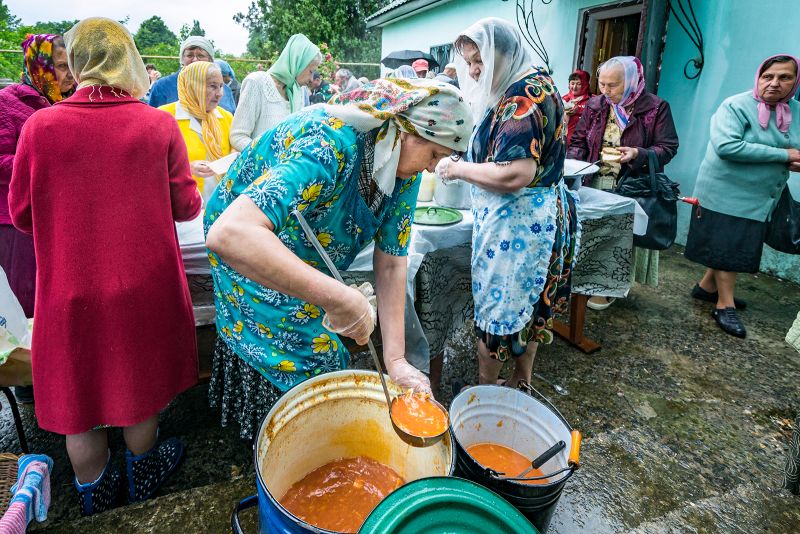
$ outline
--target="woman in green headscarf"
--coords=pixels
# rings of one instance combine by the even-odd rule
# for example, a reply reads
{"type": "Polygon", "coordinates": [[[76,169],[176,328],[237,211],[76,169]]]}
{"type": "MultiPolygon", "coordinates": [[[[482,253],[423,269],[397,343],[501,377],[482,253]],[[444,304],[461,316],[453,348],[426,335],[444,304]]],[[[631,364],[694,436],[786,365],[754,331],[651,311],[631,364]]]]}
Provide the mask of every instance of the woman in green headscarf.
{"type": "Polygon", "coordinates": [[[318,47],[311,42],[305,35],[295,34],[290,38],[279,57],[268,71],[256,71],[245,77],[241,84],[240,98],[231,128],[231,145],[240,152],[266,132],[281,122],[290,114],[299,111],[303,106],[302,86],[307,86],[311,83],[313,73],[322,61],[322,57],[318,47]]]}

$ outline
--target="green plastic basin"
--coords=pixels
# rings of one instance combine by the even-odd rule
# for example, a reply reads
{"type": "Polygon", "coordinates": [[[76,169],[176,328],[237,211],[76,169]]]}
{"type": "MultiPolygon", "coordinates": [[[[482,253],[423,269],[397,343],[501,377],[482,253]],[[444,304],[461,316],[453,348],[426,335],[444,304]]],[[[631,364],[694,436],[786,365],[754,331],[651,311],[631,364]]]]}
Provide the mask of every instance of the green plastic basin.
{"type": "Polygon", "coordinates": [[[414,481],[401,487],[385,498],[373,511],[359,530],[359,534],[465,534],[469,533],[516,534],[539,534],[532,524],[514,507],[494,492],[468,480],[452,477],[431,477],[414,481]]]}

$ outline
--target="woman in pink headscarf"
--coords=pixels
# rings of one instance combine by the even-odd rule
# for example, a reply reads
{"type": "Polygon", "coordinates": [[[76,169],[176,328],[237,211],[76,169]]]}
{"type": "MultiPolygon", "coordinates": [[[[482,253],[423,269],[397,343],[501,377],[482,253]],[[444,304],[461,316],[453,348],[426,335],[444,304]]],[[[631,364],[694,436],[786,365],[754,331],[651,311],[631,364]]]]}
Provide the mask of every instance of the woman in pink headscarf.
{"type": "MultiPolygon", "coordinates": [[[[646,90],[642,66],[638,58],[630,56],[618,56],[608,60],[598,68],[598,87],[601,94],[590,99],[568,146],[567,157],[591,162],[601,160],[599,172],[584,181],[584,185],[606,190],[614,189],[619,177],[626,173],[638,174],[647,171],[649,152],[654,152],[658,165],[657,173],[676,155],[679,143],[669,104],[664,100],[646,90]]],[[[657,286],[659,252],[635,247],[634,252],[635,281],[648,285],[657,286]]],[[[613,300],[600,296],[593,296],[587,305],[593,310],[607,309],[613,300]]]]}
{"type": "Polygon", "coordinates": [[[800,173],[800,102],[793,99],[800,85],[798,58],[788,55],[777,55],[766,59],[757,70],[753,89],[730,97],[722,103],[712,118],[710,137],[704,160],[700,167],[694,193],[703,208],[693,211],[684,256],[708,268],[691,293],[694,298],[715,303],[712,315],[722,330],[731,335],[745,338],[746,330],[736,312],[745,308],[745,302],[733,297],[737,273],[755,273],[759,270],[767,221],[786,187],[790,171],[800,173]]]}

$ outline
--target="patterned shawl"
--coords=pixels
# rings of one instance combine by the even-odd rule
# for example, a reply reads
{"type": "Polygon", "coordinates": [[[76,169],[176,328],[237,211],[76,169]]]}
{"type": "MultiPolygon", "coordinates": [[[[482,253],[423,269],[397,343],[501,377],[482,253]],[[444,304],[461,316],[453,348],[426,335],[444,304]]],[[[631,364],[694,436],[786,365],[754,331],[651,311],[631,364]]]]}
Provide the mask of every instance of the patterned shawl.
{"type": "Polygon", "coordinates": [[[329,115],[340,119],[347,125],[359,132],[379,130],[376,138],[373,174],[373,178],[380,190],[387,195],[393,192],[400,153],[400,131],[429,140],[458,152],[466,151],[473,124],[470,108],[458,90],[450,84],[426,79],[398,79],[386,80],[378,79],[358,89],[333,97],[328,104],[320,104],[329,115]]]}
{"type": "Polygon", "coordinates": [[[631,56],[618,56],[610,59],[601,65],[598,70],[603,70],[615,65],[622,65],[624,74],[624,92],[620,102],[616,104],[606,97],[608,103],[615,114],[619,126],[622,131],[626,128],[629,121],[629,114],[626,108],[632,105],[636,100],[645,90],[645,82],[642,64],[638,58],[631,56]]]}
{"type": "Polygon", "coordinates": [[[21,79],[23,83],[34,88],[52,104],[63,99],[57,79],[53,58],[53,40],[58,36],[51,34],[28,34],[22,44],[24,54],[22,75],[21,79]]]}
{"type": "Polygon", "coordinates": [[[209,160],[213,161],[222,157],[222,130],[220,122],[213,109],[209,110],[206,106],[207,96],[207,74],[213,63],[201,61],[196,61],[184,67],[179,72],[177,83],[178,97],[180,104],[188,113],[201,122],[202,130],[202,136],[209,160]]]}

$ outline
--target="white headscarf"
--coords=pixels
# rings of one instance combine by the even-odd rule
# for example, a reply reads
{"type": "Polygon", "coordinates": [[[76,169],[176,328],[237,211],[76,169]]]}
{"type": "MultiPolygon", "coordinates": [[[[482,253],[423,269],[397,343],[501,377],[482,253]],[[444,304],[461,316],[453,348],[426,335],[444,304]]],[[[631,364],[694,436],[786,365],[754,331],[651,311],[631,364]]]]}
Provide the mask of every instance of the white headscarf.
{"type": "Polygon", "coordinates": [[[475,124],[479,124],[488,110],[494,107],[511,84],[519,79],[535,65],[534,54],[524,45],[524,41],[516,26],[502,19],[490,17],[480,20],[462,32],[459,37],[464,36],[476,43],[484,66],[480,79],[476,82],[469,75],[469,68],[461,54],[457,54],[455,61],[459,85],[466,99],[471,105],[475,124]]]}
{"type": "Polygon", "coordinates": [[[215,55],[214,48],[210,41],[204,37],[200,36],[189,36],[180,44],[180,61],[183,62],[183,53],[188,48],[200,48],[207,52],[213,61],[215,55]]]}

